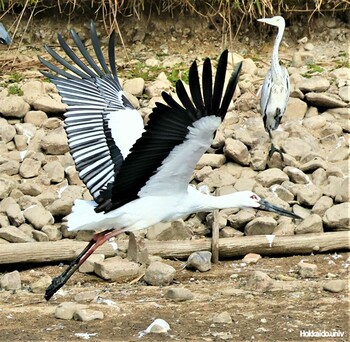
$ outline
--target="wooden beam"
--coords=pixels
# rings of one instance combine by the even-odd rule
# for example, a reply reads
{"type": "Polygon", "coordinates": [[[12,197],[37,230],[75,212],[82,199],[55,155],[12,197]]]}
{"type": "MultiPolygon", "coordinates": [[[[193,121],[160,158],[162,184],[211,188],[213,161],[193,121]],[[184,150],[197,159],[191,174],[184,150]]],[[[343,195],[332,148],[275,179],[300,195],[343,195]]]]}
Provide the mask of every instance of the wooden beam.
{"type": "MultiPolygon", "coordinates": [[[[221,258],[239,257],[249,253],[256,253],[269,256],[278,255],[286,255],[305,254],[338,251],[350,251],[350,231],[339,231],[326,233],[297,235],[289,236],[276,236],[271,245],[264,235],[249,236],[219,239],[219,249],[221,258]]],[[[72,260],[85,247],[87,243],[68,239],[64,239],[59,241],[51,242],[17,243],[1,244],[0,249],[0,264],[30,263],[57,262],[72,260]]],[[[191,253],[205,250],[210,251],[212,246],[211,239],[205,238],[196,240],[144,241],[150,255],[157,255],[167,258],[175,258],[184,259],[188,257],[191,253]]],[[[107,243],[97,249],[96,253],[101,253],[108,257],[117,255],[111,244],[107,243]]],[[[117,241],[119,249],[125,252],[127,248],[128,240],[117,241]]]]}

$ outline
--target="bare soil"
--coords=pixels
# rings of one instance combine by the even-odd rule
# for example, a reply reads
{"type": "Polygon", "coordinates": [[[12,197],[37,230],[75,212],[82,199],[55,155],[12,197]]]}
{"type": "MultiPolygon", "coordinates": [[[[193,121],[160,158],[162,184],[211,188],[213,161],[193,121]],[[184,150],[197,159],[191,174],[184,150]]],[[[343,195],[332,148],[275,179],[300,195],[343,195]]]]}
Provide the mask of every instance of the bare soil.
{"type": "MultiPolygon", "coordinates": [[[[46,303],[43,294],[30,293],[26,288],[36,274],[48,274],[55,278],[64,268],[57,265],[37,266],[21,270],[21,276],[24,289],[14,293],[7,291],[0,292],[0,341],[82,341],[77,333],[91,333],[89,341],[189,341],[293,341],[306,340],[321,341],[349,341],[349,288],[339,293],[333,293],[323,290],[323,284],[332,277],[349,280],[348,253],[272,258],[263,258],[256,265],[242,266],[240,260],[227,260],[213,266],[209,272],[203,273],[195,272],[182,268],[184,262],[167,260],[177,271],[175,284],[171,285],[185,287],[191,290],[194,296],[193,300],[182,302],[173,302],[165,297],[168,287],[148,286],[141,281],[123,283],[107,282],[94,275],[75,274],[64,288],[65,296],[58,296],[46,303]],[[91,303],[91,308],[103,311],[105,315],[104,319],[86,323],[72,320],[59,320],[54,317],[54,312],[58,304],[65,301],[73,301],[76,293],[98,289],[100,298],[114,301],[114,305],[91,303]],[[254,270],[260,270],[270,275],[279,285],[273,290],[263,293],[248,291],[246,287],[247,280],[254,270]],[[165,319],[170,325],[171,329],[168,334],[149,334],[139,338],[139,333],[147,328],[157,318],[165,319]],[[317,265],[318,269],[317,277],[312,279],[301,279],[296,272],[296,266],[301,259],[317,265]],[[338,331],[346,333],[343,338],[309,338],[300,336],[300,330],[325,331],[338,331]],[[233,322],[227,324],[213,323],[213,317],[225,310],[231,315],[233,322]]],[[[141,43],[135,43],[127,48],[129,52],[133,51],[134,56],[147,56],[150,51],[158,51],[163,44],[167,45],[169,54],[186,54],[191,61],[198,55],[218,55],[218,50],[222,45],[222,36],[213,30],[204,29],[201,35],[193,33],[187,36],[179,31],[175,40],[168,35],[154,39],[150,35],[142,42],[149,50],[143,48],[141,43]]],[[[231,44],[230,48],[240,53],[253,55],[257,52],[265,55],[264,60],[268,64],[273,40],[262,49],[255,32],[247,32],[246,43],[240,34],[237,44],[231,44]]],[[[322,54],[327,56],[326,63],[340,51],[344,51],[348,43],[330,44],[328,51],[325,44],[312,41],[317,49],[322,49],[322,54]]],[[[299,47],[296,38],[302,38],[302,31],[297,34],[289,31],[288,49],[282,48],[282,56],[291,60],[293,49],[299,47]]],[[[47,21],[42,31],[50,25],[47,21]]]]}

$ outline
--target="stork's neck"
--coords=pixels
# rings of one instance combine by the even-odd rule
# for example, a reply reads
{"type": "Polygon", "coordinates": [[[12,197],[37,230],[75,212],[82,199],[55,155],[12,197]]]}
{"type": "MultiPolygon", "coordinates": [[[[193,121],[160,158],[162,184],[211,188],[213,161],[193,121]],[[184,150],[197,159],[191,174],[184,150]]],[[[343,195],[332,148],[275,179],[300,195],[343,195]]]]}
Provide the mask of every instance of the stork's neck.
{"type": "Polygon", "coordinates": [[[279,56],[278,52],[281,41],[283,36],[284,30],[284,25],[278,27],[278,33],[276,37],[272,54],[272,62],[271,69],[273,74],[277,74],[280,72],[281,68],[279,62],[279,56]]]}

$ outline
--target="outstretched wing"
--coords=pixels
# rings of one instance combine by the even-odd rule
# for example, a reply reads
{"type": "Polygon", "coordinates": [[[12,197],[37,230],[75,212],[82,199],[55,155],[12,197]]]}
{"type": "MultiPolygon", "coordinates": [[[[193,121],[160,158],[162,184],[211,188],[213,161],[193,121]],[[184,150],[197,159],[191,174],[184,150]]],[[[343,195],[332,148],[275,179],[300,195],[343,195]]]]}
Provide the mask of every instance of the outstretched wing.
{"type": "MultiPolygon", "coordinates": [[[[177,94],[182,104],[177,103],[169,94],[163,92],[162,96],[166,104],[157,103],[151,114],[150,119],[141,138],[137,140],[123,164],[118,175],[118,179],[110,190],[111,194],[106,194],[106,201],[101,203],[95,211],[109,211],[119,207],[139,197],[147,196],[170,195],[187,191],[188,184],[195,165],[211,144],[216,130],[224,118],[233,95],[237,84],[241,67],[241,62],[230,77],[226,90],[223,96],[225,78],[227,66],[228,50],[221,54],[218,64],[214,87],[212,79],[212,69],[210,59],[206,59],[203,66],[202,83],[202,91],[200,85],[196,61],[192,65],[189,72],[189,84],[192,100],[188,95],[181,80],[177,82],[176,87],[177,94]]],[[[104,198],[104,191],[100,194],[104,198]]]]}
{"type": "Polygon", "coordinates": [[[76,32],[71,30],[72,39],[86,63],[70,48],[61,35],[58,35],[60,46],[70,60],[69,62],[49,47],[45,46],[48,53],[64,68],[60,68],[40,57],[39,60],[54,73],[41,72],[46,76],[56,85],[64,103],[68,105],[65,115],[65,128],[71,153],[80,177],[90,191],[96,202],[101,202],[100,193],[114,182],[120,168],[132,145],[141,136],[143,129],[143,122],[141,117],[126,98],[120,84],[116,73],[114,52],[115,46],[115,32],[110,37],[108,49],[109,63],[108,67],[102,53],[99,41],[93,21],[91,21],[91,38],[94,51],[100,66],[94,60],[88,52],[76,32]]]}

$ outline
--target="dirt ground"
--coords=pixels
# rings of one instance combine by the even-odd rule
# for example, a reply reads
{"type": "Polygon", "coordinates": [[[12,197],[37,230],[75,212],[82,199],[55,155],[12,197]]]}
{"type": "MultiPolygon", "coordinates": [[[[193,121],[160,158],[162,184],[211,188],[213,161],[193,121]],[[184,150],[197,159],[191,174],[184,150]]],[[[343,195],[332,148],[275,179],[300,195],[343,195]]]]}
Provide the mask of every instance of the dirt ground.
{"type": "MultiPolygon", "coordinates": [[[[174,302],[164,297],[168,287],[147,286],[142,280],[128,283],[109,283],[93,275],[75,274],[64,288],[65,296],[56,296],[47,303],[41,294],[32,294],[26,288],[36,274],[48,274],[52,277],[56,276],[64,269],[58,265],[34,266],[26,266],[20,271],[24,289],[14,293],[7,291],[0,291],[0,341],[81,341],[84,336],[91,341],[207,341],[297,341],[301,340],[324,341],[349,341],[349,288],[339,293],[333,293],[323,290],[323,284],[334,276],[337,279],[349,279],[349,253],[328,254],[271,258],[264,257],[256,264],[242,267],[240,259],[222,261],[208,272],[201,273],[183,269],[183,261],[166,260],[177,269],[176,282],[170,287],[184,287],[192,291],[194,299],[183,302],[174,302]],[[98,290],[101,303],[91,303],[90,307],[104,312],[104,319],[86,323],[72,320],[59,320],[54,317],[54,312],[59,303],[66,301],[74,301],[74,297],[78,292],[98,290]],[[276,280],[277,285],[273,290],[263,293],[249,291],[246,286],[247,280],[254,270],[263,271],[276,280]],[[296,272],[296,265],[302,260],[316,264],[318,268],[317,278],[301,279],[296,272]],[[168,322],[171,328],[168,334],[150,334],[140,337],[140,333],[148,327],[158,317],[168,322]],[[317,338],[301,337],[300,331],[338,331],[346,334],[342,338],[317,338]],[[232,316],[233,323],[213,323],[213,316],[226,311],[232,316]]],[[[210,35],[203,33],[204,40],[194,34],[190,37],[181,37],[176,41],[164,37],[169,49],[169,54],[187,54],[191,60],[198,54],[211,56],[221,45],[221,36],[210,31],[210,35]]],[[[268,64],[273,41],[262,48],[261,42],[254,42],[254,31],[245,43],[240,34],[236,52],[252,56],[256,53],[264,54],[264,60],[268,64]]],[[[348,43],[331,44],[327,50],[324,43],[318,45],[316,41],[310,40],[327,58],[322,61],[323,65],[330,63],[331,58],[336,58],[340,51],[345,51],[348,43]]],[[[293,50],[299,47],[295,39],[309,33],[300,29],[298,35],[291,31],[287,34],[288,50],[284,46],[281,56],[291,62],[293,50]]],[[[137,44],[130,51],[141,49],[140,55],[147,56],[146,52],[137,44]]],[[[143,44],[148,47],[152,37],[146,37],[143,44]]],[[[162,44],[157,40],[151,48],[155,49],[162,44]]]]}
{"type": "MultiPolygon", "coordinates": [[[[175,283],[168,287],[146,286],[142,281],[134,283],[109,283],[93,275],[75,274],[64,288],[64,295],[55,297],[47,303],[42,294],[35,294],[22,290],[12,293],[5,291],[0,292],[0,335],[2,341],[82,341],[78,334],[90,334],[89,341],[164,341],[168,340],[181,341],[298,341],[302,340],[349,341],[349,304],[348,289],[340,293],[333,293],[323,290],[323,284],[334,275],[339,279],[349,279],[349,253],[310,255],[273,258],[264,258],[254,265],[243,266],[241,260],[227,260],[213,266],[209,272],[202,273],[184,269],[181,261],[166,261],[177,269],[175,283]],[[104,319],[85,323],[72,320],[59,320],[54,317],[54,312],[59,302],[74,301],[74,297],[78,292],[97,290],[99,294],[99,304],[95,303],[89,304],[90,308],[104,312],[104,319]],[[249,291],[246,286],[247,280],[254,270],[263,271],[276,280],[276,284],[271,291],[263,293],[249,291]],[[192,291],[194,299],[183,302],[173,302],[164,296],[169,287],[184,287],[192,291]],[[144,330],[158,317],[169,323],[171,329],[168,334],[150,334],[140,337],[140,333],[144,330]],[[298,276],[296,264],[301,260],[316,264],[318,268],[317,278],[302,279],[298,276]],[[309,331],[337,331],[346,333],[343,338],[315,338],[299,337],[302,330],[309,331]],[[213,318],[226,310],[232,317],[232,323],[213,323],[213,318]]],[[[33,274],[44,273],[54,277],[62,271],[62,267],[47,266],[21,271],[23,286],[33,278],[33,274]]]]}

